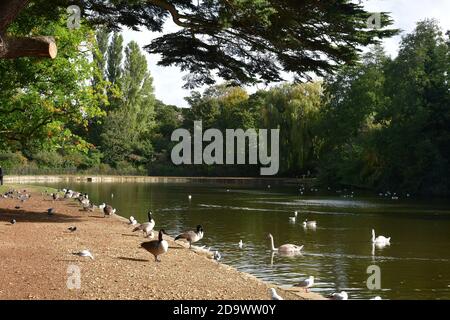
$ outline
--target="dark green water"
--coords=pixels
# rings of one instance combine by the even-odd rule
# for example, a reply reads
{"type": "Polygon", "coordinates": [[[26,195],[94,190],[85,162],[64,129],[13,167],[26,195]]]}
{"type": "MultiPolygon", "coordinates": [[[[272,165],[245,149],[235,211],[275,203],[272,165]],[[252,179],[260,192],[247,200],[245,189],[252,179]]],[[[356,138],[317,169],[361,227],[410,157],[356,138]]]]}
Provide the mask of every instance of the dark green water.
{"type": "Polygon", "coordinates": [[[139,221],[146,221],[146,212],[151,208],[156,222],[156,229],[163,228],[172,236],[185,229],[193,229],[198,224],[202,224],[205,231],[204,239],[196,245],[205,245],[222,253],[222,262],[267,281],[284,286],[289,286],[310,275],[316,276],[316,284],[312,290],[324,294],[342,290],[347,291],[351,299],[371,298],[378,295],[385,299],[450,299],[450,205],[449,201],[405,199],[396,201],[375,196],[363,196],[356,193],[353,198],[345,198],[336,193],[329,195],[310,193],[300,196],[297,188],[271,189],[259,187],[237,187],[178,184],[109,183],[105,184],[87,183],[53,184],[58,188],[68,187],[75,190],[88,192],[95,204],[105,202],[114,206],[122,216],[128,217],[132,215],[139,221]],[[286,243],[304,244],[304,254],[296,257],[271,256],[267,236],[268,232],[273,234],[276,246],[286,243]],[[368,290],[366,282],[369,276],[366,268],[375,264],[381,268],[381,290],[368,290]],[[373,248],[370,240],[372,227],[379,234],[392,237],[391,245],[382,249],[373,248]],[[305,218],[318,221],[317,230],[305,230],[301,223],[305,218]],[[288,216],[293,216],[294,209],[299,211],[297,222],[291,223],[288,216]],[[241,238],[245,247],[239,250],[238,243],[241,238]],[[193,200],[187,200],[190,193],[193,200]]]}

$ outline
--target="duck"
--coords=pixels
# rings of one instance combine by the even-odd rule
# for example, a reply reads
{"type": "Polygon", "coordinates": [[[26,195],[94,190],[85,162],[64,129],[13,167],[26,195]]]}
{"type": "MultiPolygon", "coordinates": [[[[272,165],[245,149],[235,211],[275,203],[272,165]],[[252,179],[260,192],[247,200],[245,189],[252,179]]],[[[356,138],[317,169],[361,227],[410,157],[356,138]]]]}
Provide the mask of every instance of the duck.
{"type": "Polygon", "coordinates": [[[292,244],[284,244],[277,248],[274,247],[274,240],[272,234],[269,233],[268,236],[271,242],[271,249],[273,252],[288,253],[300,253],[304,246],[302,245],[300,246],[292,244]]]}
{"type": "Polygon", "coordinates": [[[93,260],[94,258],[90,251],[88,250],[82,250],[82,251],[74,253],[72,254],[77,255],[81,257],[88,257],[92,259],[93,260]]]}
{"type": "Polygon", "coordinates": [[[391,237],[380,236],[376,237],[374,228],[373,230],[372,228],[372,242],[373,244],[384,245],[389,245],[391,237]]]}
{"type": "Polygon", "coordinates": [[[152,232],[155,225],[155,222],[153,218],[152,219],[152,214],[150,210],[148,213],[148,219],[149,221],[142,224],[141,224],[133,229],[133,232],[138,231],[143,231],[145,237],[149,237],[152,232]]]}
{"type": "Polygon", "coordinates": [[[317,226],[317,222],[315,221],[309,221],[306,219],[303,223],[303,227],[314,228],[318,227],[317,226]]]}
{"type": "Polygon", "coordinates": [[[308,288],[312,287],[314,284],[314,276],[310,276],[310,277],[303,280],[299,283],[293,286],[298,287],[305,288],[306,292],[308,292],[308,288]]]}
{"type": "Polygon", "coordinates": [[[275,289],[276,288],[271,288],[270,287],[269,292],[271,295],[271,299],[274,300],[285,300],[280,296],[278,295],[275,289]]]}
{"type": "Polygon", "coordinates": [[[341,293],[334,293],[330,295],[330,299],[335,300],[348,300],[348,294],[344,291],[339,292],[341,293]]]}
{"type": "Polygon", "coordinates": [[[155,258],[155,262],[161,262],[161,261],[158,257],[168,251],[169,245],[167,241],[163,239],[163,234],[167,234],[163,228],[159,232],[158,236],[158,240],[154,240],[141,243],[141,247],[151,253],[155,258]]]}
{"type": "Polygon", "coordinates": [[[176,236],[175,241],[181,239],[183,239],[189,242],[189,248],[191,248],[193,243],[200,241],[203,237],[204,234],[203,229],[201,225],[197,225],[197,227],[196,231],[187,231],[180,234],[176,236]]]}

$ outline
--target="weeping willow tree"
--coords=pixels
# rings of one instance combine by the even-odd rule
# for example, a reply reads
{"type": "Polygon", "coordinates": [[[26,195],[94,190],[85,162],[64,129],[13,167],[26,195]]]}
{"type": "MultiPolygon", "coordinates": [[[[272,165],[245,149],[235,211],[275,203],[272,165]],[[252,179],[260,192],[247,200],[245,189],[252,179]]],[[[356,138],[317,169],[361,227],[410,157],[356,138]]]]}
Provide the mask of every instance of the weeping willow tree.
{"type": "Polygon", "coordinates": [[[322,91],[320,83],[308,83],[304,84],[287,84],[271,89],[265,94],[264,103],[262,107],[262,125],[267,128],[280,128],[280,147],[281,163],[280,167],[283,172],[287,174],[304,174],[309,170],[313,170],[316,160],[317,153],[320,143],[316,133],[316,127],[319,117],[319,112],[321,105],[321,93],[322,91]]]}

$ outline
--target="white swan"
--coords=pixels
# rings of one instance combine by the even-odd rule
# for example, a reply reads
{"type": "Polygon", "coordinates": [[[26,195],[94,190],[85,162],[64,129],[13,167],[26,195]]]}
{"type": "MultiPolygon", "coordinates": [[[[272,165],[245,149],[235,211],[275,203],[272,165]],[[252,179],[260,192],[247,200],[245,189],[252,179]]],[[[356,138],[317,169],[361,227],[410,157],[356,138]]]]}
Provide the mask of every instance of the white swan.
{"type": "Polygon", "coordinates": [[[376,237],[375,235],[375,231],[376,230],[372,229],[372,243],[380,246],[385,245],[389,245],[391,237],[380,236],[376,237]]]}
{"type": "Polygon", "coordinates": [[[277,248],[275,248],[274,244],[274,240],[272,235],[270,233],[268,236],[271,242],[271,249],[273,252],[286,253],[300,253],[304,246],[302,245],[300,246],[292,244],[284,244],[277,248]]]}

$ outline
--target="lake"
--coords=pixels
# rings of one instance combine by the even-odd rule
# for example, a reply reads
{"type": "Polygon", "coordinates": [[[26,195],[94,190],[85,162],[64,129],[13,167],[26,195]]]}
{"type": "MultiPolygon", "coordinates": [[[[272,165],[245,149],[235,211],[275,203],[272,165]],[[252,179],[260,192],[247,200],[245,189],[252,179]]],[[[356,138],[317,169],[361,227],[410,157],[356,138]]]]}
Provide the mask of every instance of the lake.
{"type": "Polygon", "coordinates": [[[364,299],[380,296],[384,299],[450,299],[450,202],[443,200],[432,200],[409,198],[397,200],[376,195],[345,192],[328,191],[324,193],[308,190],[301,196],[298,187],[273,188],[265,187],[186,184],[101,183],[47,183],[47,185],[59,188],[67,187],[79,191],[87,192],[95,204],[105,202],[117,208],[117,213],[125,217],[133,216],[140,222],[146,221],[148,209],[153,212],[157,230],[164,228],[172,237],[184,230],[194,229],[200,223],[206,232],[203,240],[195,245],[210,247],[222,253],[222,262],[269,282],[288,287],[311,275],[315,277],[316,284],[311,291],[326,295],[339,290],[348,291],[350,299],[364,299]],[[274,236],[275,246],[288,243],[305,245],[302,256],[288,257],[271,254],[268,232],[274,236]],[[379,266],[381,273],[381,290],[369,290],[367,286],[368,266],[379,266]],[[371,246],[371,228],[378,234],[392,237],[391,245],[381,249],[371,246]],[[304,229],[301,222],[306,219],[317,221],[317,229],[304,229]],[[299,212],[296,223],[290,222],[289,217],[294,215],[294,210],[299,212]],[[238,243],[242,239],[244,248],[239,250],[238,243]]]}

